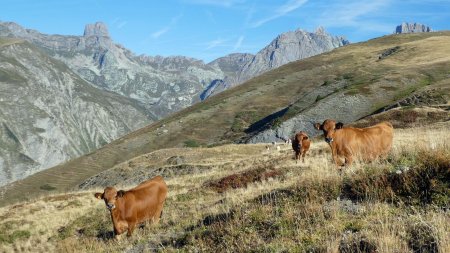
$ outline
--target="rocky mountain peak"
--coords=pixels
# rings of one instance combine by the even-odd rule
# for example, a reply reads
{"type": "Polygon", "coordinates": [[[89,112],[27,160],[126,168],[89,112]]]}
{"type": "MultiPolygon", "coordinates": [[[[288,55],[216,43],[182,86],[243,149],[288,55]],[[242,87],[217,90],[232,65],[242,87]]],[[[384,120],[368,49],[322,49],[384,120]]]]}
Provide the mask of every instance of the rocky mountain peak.
{"type": "Polygon", "coordinates": [[[423,24],[417,23],[411,23],[403,22],[402,24],[397,26],[395,32],[396,34],[405,33],[417,33],[428,32],[432,32],[432,31],[431,27],[428,26],[423,24]]]}
{"type": "Polygon", "coordinates": [[[320,26],[316,29],[315,33],[318,35],[327,35],[327,32],[326,32],[324,27],[320,26]]]}
{"type": "Polygon", "coordinates": [[[97,22],[94,24],[88,24],[85,26],[84,35],[85,37],[92,36],[100,36],[109,37],[108,29],[106,25],[107,24],[105,24],[101,22],[97,22]]]}

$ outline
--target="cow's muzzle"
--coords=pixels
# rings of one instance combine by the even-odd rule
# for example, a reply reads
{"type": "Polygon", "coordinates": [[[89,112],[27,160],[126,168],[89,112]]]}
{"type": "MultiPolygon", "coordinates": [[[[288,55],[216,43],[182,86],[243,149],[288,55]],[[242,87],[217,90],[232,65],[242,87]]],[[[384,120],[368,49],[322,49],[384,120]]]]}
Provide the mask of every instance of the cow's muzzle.
{"type": "Polygon", "coordinates": [[[115,205],[113,204],[108,203],[107,205],[106,203],[106,205],[109,211],[110,210],[111,210],[115,208],[115,205]]]}
{"type": "Polygon", "coordinates": [[[327,143],[331,144],[332,141],[333,143],[333,138],[326,137],[325,140],[327,143]]]}

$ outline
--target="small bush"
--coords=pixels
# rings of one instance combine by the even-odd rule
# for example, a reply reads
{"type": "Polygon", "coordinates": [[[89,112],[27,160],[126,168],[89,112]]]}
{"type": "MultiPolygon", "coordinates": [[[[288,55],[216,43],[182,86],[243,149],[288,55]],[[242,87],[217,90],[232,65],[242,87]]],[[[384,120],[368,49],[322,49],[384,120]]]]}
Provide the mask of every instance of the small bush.
{"type": "Polygon", "coordinates": [[[354,76],[354,74],[350,73],[345,73],[342,75],[342,79],[349,80],[353,80],[354,76]]]}
{"type": "Polygon", "coordinates": [[[57,188],[48,184],[44,184],[46,185],[41,185],[39,188],[43,190],[50,191],[52,191],[56,189],[57,188]]]}
{"type": "Polygon", "coordinates": [[[375,244],[369,240],[364,236],[359,234],[360,233],[345,233],[339,244],[339,252],[342,253],[373,253],[377,252],[377,248],[375,244]]]}
{"type": "Polygon", "coordinates": [[[407,231],[408,237],[408,245],[414,253],[439,253],[438,240],[436,234],[433,227],[431,225],[424,222],[419,222],[409,226],[407,231]]]}
{"type": "Polygon", "coordinates": [[[273,178],[281,176],[283,172],[276,170],[272,168],[268,170],[264,168],[259,168],[247,171],[241,173],[233,174],[218,180],[206,182],[205,185],[207,187],[212,188],[218,192],[218,193],[222,193],[226,191],[231,188],[233,189],[242,188],[246,187],[248,184],[259,181],[262,181],[268,178],[273,178]]]}
{"type": "Polygon", "coordinates": [[[184,143],[185,147],[200,147],[201,145],[195,140],[186,140],[184,143]]]}
{"type": "Polygon", "coordinates": [[[275,129],[279,127],[280,127],[283,122],[284,121],[280,118],[275,118],[277,119],[272,120],[271,124],[269,125],[271,125],[271,129],[275,129]]]}

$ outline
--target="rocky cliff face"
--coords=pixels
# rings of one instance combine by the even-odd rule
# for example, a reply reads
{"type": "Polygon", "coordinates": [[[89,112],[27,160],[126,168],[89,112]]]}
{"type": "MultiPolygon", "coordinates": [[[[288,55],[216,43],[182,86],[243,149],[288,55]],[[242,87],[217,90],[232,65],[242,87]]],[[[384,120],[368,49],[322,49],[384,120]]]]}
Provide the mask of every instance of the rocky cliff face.
{"type": "Polygon", "coordinates": [[[231,54],[224,57],[219,58],[207,64],[212,67],[220,69],[223,73],[224,79],[216,79],[211,82],[201,94],[200,97],[203,100],[210,96],[210,95],[219,93],[229,88],[233,84],[239,83],[239,75],[241,71],[244,67],[247,64],[253,59],[254,55],[250,54],[234,53],[236,54],[231,54]]]}
{"type": "Polygon", "coordinates": [[[0,185],[23,178],[38,171],[54,166],[67,160],[87,153],[131,131],[142,127],[153,120],[141,103],[107,91],[97,89],[93,87],[68,68],[65,64],[50,57],[44,51],[25,41],[17,39],[0,38],[0,185]]]}
{"type": "Polygon", "coordinates": [[[407,33],[417,33],[428,32],[432,32],[432,31],[431,27],[422,24],[416,23],[409,23],[403,22],[402,24],[397,26],[395,32],[396,34],[407,33]]]}
{"type": "Polygon", "coordinates": [[[109,34],[105,24],[99,22],[86,25],[83,36],[46,35],[33,30],[25,29],[14,23],[0,23],[0,36],[5,36],[25,39],[45,49],[50,55],[66,64],[79,75],[97,87],[114,92],[139,101],[157,118],[161,118],[171,113],[191,105],[199,100],[199,94],[204,90],[206,86],[214,80],[224,78],[223,73],[220,69],[209,66],[199,60],[181,56],[173,57],[163,57],[137,56],[122,46],[114,43],[109,34]]]}
{"type": "Polygon", "coordinates": [[[236,72],[230,75],[226,75],[222,82],[215,81],[216,85],[208,87],[209,95],[217,94],[217,93],[235,85],[242,83],[252,78],[270,70],[277,68],[287,63],[302,59],[323,53],[350,43],[342,37],[329,35],[324,29],[320,27],[313,33],[302,30],[298,30],[281,34],[268,45],[260,51],[254,56],[248,55],[242,62],[236,72]]]}

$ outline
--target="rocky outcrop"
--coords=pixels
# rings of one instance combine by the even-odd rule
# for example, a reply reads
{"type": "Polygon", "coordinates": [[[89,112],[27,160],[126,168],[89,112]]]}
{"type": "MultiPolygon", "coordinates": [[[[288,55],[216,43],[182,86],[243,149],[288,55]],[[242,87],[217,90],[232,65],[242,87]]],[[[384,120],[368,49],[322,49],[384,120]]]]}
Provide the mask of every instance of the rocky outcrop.
{"type": "Polygon", "coordinates": [[[252,57],[247,56],[240,65],[236,73],[226,75],[222,82],[215,81],[220,87],[209,86],[207,90],[213,90],[213,92],[208,92],[212,95],[239,84],[268,71],[279,67],[290,62],[303,59],[329,51],[335,48],[349,44],[345,38],[338,36],[333,36],[329,34],[320,26],[314,33],[308,32],[300,29],[295,31],[287,32],[280,35],[267,46],[252,57]]]}
{"type": "Polygon", "coordinates": [[[320,122],[328,118],[336,119],[345,123],[354,121],[370,113],[372,109],[372,101],[367,98],[363,95],[358,94],[352,95],[346,95],[344,91],[350,84],[347,80],[339,80],[329,84],[320,86],[308,92],[297,101],[282,111],[286,113],[291,107],[295,108],[295,116],[288,119],[282,122],[278,125],[267,125],[260,129],[255,129],[255,133],[250,135],[244,142],[251,143],[260,143],[283,142],[290,138],[299,131],[305,131],[311,137],[321,134],[313,127],[313,123],[320,122]]]}
{"type": "Polygon", "coordinates": [[[29,175],[92,151],[129,132],[142,127],[154,120],[146,111],[143,105],[136,101],[104,90],[96,89],[68,68],[65,64],[50,57],[42,50],[23,40],[0,38],[0,185],[23,178],[29,175]]]}
{"type": "Polygon", "coordinates": [[[107,27],[104,23],[100,22],[98,22],[94,24],[89,24],[85,26],[84,34],[82,35],[85,37],[94,36],[101,37],[99,36],[109,37],[109,35],[107,27]]]}
{"type": "Polygon", "coordinates": [[[220,69],[224,74],[224,79],[216,79],[211,82],[204,90],[200,95],[201,101],[212,95],[217,94],[229,88],[234,84],[239,83],[239,75],[241,71],[244,67],[247,64],[253,59],[254,55],[250,54],[234,53],[217,59],[207,64],[212,67],[220,69]]]}
{"type": "Polygon", "coordinates": [[[407,33],[417,33],[428,32],[432,32],[432,31],[431,27],[422,24],[416,23],[409,23],[403,22],[402,24],[397,26],[395,32],[396,34],[407,33]]]}

